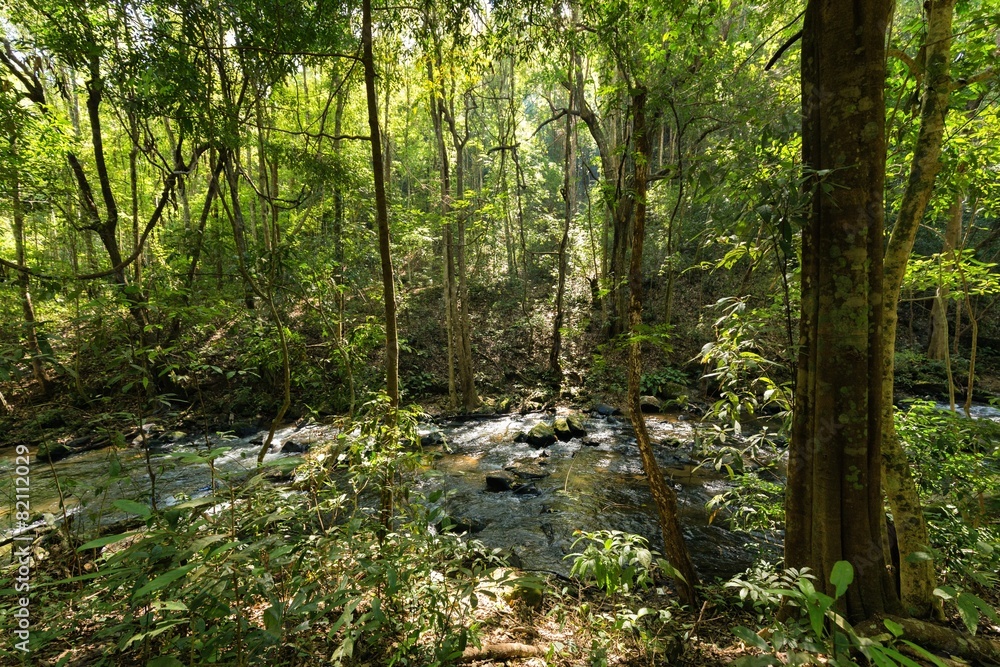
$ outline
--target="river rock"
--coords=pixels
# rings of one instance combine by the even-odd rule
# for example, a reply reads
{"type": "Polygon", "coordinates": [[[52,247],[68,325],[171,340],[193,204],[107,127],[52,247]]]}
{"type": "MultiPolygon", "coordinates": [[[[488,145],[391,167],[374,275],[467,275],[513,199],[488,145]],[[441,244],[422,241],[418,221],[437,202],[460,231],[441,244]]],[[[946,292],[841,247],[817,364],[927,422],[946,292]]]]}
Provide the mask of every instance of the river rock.
{"type": "Polygon", "coordinates": [[[573,436],[567,422],[567,419],[563,417],[558,417],[554,420],[553,429],[557,439],[564,442],[571,440],[573,436]]]}
{"type": "Polygon", "coordinates": [[[427,447],[431,447],[444,445],[445,439],[440,430],[436,429],[433,429],[427,432],[419,434],[420,442],[421,445],[427,447]]]}
{"type": "Polygon", "coordinates": [[[528,431],[519,435],[515,440],[517,442],[525,442],[537,448],[545,447],[552,444],[557,441],[556,433],[550,425],[543,423],[538,423],[528,431]]]}
{"type": "Polygon", "coordinates": [[[498,470],[486,473],[486,490],[492,492],[499,492],[508,491],[514,489],[517,484],[515,475],[505,470],[498,470]]]}
{"type": "Polygon", "coordinates": [[[311,447],[310,443],[301,442],[294,440],[286,440],[281,446],[279,451],[282,453],[303,453],[308,452],[311,447]]]}
{"type": "Polygon", "coordinates": [[[260,430],[258,426],[247,422],[238,422],[229,427],[236,437],[243,438],[255,435],[260,430]]]}
{"type": "Polygon", "coordinates": [[[643,413],[659,413],[662,408],[662,402],[654,396],[648,395],[640,396],[639,403],[640,401],[640,408],[643,413]]]}
{"type": "Polygon", "coordinates": [[[75,452],[64,444],[53,444],[43,443],[38,448],[36,455],[38,459],[48,461],[53,463],[66,458],[75,452]]]}
{"type": "Polygon", "coordinates": [[[485,522],[476,518],[448,516],[438,524],[438,529],[444,532],[455,534],[472,534],[481,532],[486,526],[485,522]]]}
{"type": "Polygon", "coordinates": [[[621,415],[622,411],[619,409],[603,403],[596,403],[593,408],[592,411],[601,416],[621,415]]]}
{"type": "Polygon", "coordinates": [[[582,416],[578,414],[571,414],[566,417],[566,422],[570,432],[573,437],[579,437],[581,438],[587,435],[587,432],[584,425],[584,420],[582,416]]]}
{"type": "Polygon", "coordinates": [[[505,471],[509,472],[521,479],[542,479],[552,474],[542,466],[537,463],[529,461],[518,461],[506,467],[505,471]]]}

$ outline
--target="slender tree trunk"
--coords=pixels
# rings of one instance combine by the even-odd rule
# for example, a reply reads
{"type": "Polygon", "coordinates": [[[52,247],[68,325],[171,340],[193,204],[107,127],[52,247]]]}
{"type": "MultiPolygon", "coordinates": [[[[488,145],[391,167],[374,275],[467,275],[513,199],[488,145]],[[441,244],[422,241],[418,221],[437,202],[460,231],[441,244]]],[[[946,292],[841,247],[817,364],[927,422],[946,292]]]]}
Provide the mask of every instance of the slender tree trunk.
{"type": "MultiPolygon", "coordinates": [[[[563,195],[565,204],[562,233],[558,251],[558,278],[553,326],[552,346],[549,358],[549,370],[561,379],[562,374],[560,359],[562,343],[561,331],[563,327],[564,315],[564,302],[567,268],[567,252],[570,228],[574,209],[574,192],[575,184],[573,176],[575,161],[573,141],[574,116],[566,113],[565,134],[563,195]]],[[[567,108],[573,108],[573,91],[571,87],[567,108]]],[[[572,69],[573,57],[570,61],[570,79],[572,79],[572,69]]]]}
{"type": "MultiPolygon", "coordinates": [[[[947,285],[940,285],[937,290],[932,306],[931,319],[931,334],[927,353],[928,359],[943,360],[948,357],[950,339],[947,306],[949,298],[949,290],[947,285]]],[[[943,241],[941,256],[941,261],[950,267],[951,252],[957,248],[961,235],[963,207],[963,195],[957,194],[948,213],[948,220],[943,241]]]]}
{"type": "MultiPolygon", "coordinates": [[[[50,395],[52,387],[42,364],[42,353],[39,345],[35,315],[30,292],[30,276],[25,272],[19,271],[16,278],[20,295],[24,324],[25,345],[31,362],[33,376],[45,396],[50,395]]],[[[25,234],[24,229],[25,225],[23,205],[21,199],[19,172],[15,169],[11,171],[10,178],[13,211],[12,222],[15,245],[15,259],[19,267],[26,267],[25,234]]]]}
{"type": "Polygon", "coordinates": [[[640,403],[640,384],[642,372],[641,345],[637,335],[642,323],[642,275],[641,271],[646,212],[646,180],[648,172],[649,144],[645,122],[646,90],[639,90],[634,93],[633,104],[635,128],[635,144],[638,157],[635,161],[636,212],[632,233],[632,253],[629,269],[629,327],[632,338],[629,345],[628,376],[628,394],[629,416],[633,426],[647,479],[658,511],[667,559],[680,576],[675,576],[675,584],[682,601],[693,608],[698,601],[696,590],[698,579],[685,546],[678,516],[676,494],[666,482],[655,458],[640,403]]]}
{"type": "Polygon", "coordinates": [[[893,415],[893,388],[895,343],[898,319],[897,311],[905,269],[919,227],[932,192],[935,179],[941,167],[940,156],[951,82],[949,66],[954,0],[928,0],[928,30],[925,45],[926,55],[925,82],[920,117],[920,127],[905,191],[885,254],[884,269],[884,326],[882,406],[883,452],[885,490],[895,522],[900,555],[901,601],[908,614],[923,618],[940,609],[940,600],[933,595],[936,579],[932,560],[910,557],[917,553],[928,553],[929,539],[918,495],[909,468],[909,463],[895,430],[893,415]]]}
{"type": "MultiPolygon", "coordinates": [[[[235,244],[240,264],[249,270],[248,253],[245,230],[246,226],[239,195],[239,187],[238,178],[233,163],[232,156],[228,151],[221,156],[224,172],[230,193],[230,200],[232,208],[232,225],[235,244]]],[[[244,296],[244,302],[248,310],[254,310],[255,306],[253,290],[245,275],[244,296]]]]}
{"type": "Polygon", "coordinates": [[[891,14],[891,0],[808,0],[802,40],[803,161],[812,195],[812,209],[803,227],[800,339],[792,439],[789,454],[786,505],[785,567],[809,567],[816,573],[816,588],[832,592],[829,576],[836,561],[847,560],[854,567],[855,579],[841,603],[851,622],[894,611],[899,604],[887,571],[881,536],[884,520],[881,481],[881,335],[883,192],[885,156],[884,117],[885,37],[891,14]]]}
{"type": "MultiPolygon", "coordinates": [[[[205,231],[214,200],[219,192],[218,182],[223,169],[224,159],[221,155],[215,160],[210,159],[211,171],[205,201],[203,205],[190,256],[190,262],[184,285],[183,304],[186,308],[190,303],[199,262],[204,243],[205,231]]],[[[176,340],[180,332],[181,318],[181,313],[177,313],[173,319],[167,339],[168,343],[176,340]]]]}
{"type": "MultiPolygon", "coordinates": [[[[337,289],[336,298],[337,311],[336,332],[336,339],[342,344],[344,336],[345,292],[345,258],[343,238],[344,200],[340,178],[334,180],[333,196],[334,200],[334,215],[333,228],[334,258],[337,265],[335,271],[337,289]]],[[[346,80],[337,93],[334,121],[334,135],[338,138],[333,141],[334,153],[338,158],[342,158],[341,140],[343,116],[347,100],[347,85],[346,80]]]]}
{"type": "MultiPolygon", "coordinates": [[[[466,251],[466,211],[464,205],[457,213],[457,247],[455,252],[457,263],[457,281],[459,305],[458,316],[459,368],[463,400],[463,407],[466,412],[471,412],[479,406],[480,402],[475,386],[471,346],[471,323],[468,290],[466,251]]],[[[464,199],[464,156],[465,140],[459,141],[456,134],[455,138],[456,160],[456,199],[464,199]]]]}
{"type": "Polygon", "coordinates": [[[399,404],[398,358],[399,350],[397,330],[394,276],[390,248],[390,233],[388,219],[387,201],[383,169],[383,161],[375,83],[376,74],[374,65],[372,27],[371,0],[362,0],[362,41],[369,128],[371,141],[371,161],[373,172],[380,258],[381,262],[386,334],[386,389],[394,416],[399,404]]]}

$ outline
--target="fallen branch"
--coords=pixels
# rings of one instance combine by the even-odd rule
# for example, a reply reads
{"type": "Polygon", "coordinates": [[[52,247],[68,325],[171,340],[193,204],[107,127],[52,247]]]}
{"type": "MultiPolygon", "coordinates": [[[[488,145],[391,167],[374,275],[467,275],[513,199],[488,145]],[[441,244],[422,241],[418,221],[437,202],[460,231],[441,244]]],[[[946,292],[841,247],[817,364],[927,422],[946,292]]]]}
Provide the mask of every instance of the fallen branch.
{"type": "MultiPolygon", "coordinates": [[[[984,663],[1000,663],[1000,642],[982,637],[973,636],[929,622],[894,616],[885,616],[884,618],[894,621],[904,628],[904,637],[929,650],[942,652],[968,660],[984,663]]],[[[872,636],[884,633],[881,617],[861,624],[854,629],[859,635],[872,636]]]]}
{"type": "Polygon", "coordinates": [[[466,648],[458,662],[463,663],[484,660],[506,661],[523,658],[538,657],[544,656],[547,650],[533,645],[512,642],[510,643],[488,644],[479,649],[472,647],[466,648]]]}

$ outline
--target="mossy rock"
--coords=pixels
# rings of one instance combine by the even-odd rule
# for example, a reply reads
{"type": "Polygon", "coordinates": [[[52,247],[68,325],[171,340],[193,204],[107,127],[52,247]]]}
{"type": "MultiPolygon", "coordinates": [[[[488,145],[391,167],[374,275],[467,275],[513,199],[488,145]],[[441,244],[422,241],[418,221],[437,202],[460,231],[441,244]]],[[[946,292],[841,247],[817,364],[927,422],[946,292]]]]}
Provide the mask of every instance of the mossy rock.
{"type": "Polygon", "coordinates": [[[566,418],[562,417],[557,417],[554,421],[553,428],[556,438],[560,441],[565,442],[571,440],[573,436],[566,418]]]}
{"type": "Polygon", "coordinates": [[[557,438],[555,431],[552,426],[544,423],[538,423],[523,435],[523,441],[535,447],[545,447],[556,442],[557,438]]]}
{"type": "Polygon", "coordinates": [[[662,408],[662,402],[654,396],[647,395],[645,396],[641,396],[639,400],[640,404],[640,408],[643,413],[659,413],[662,408]]]}
{"type": "Polygon", "coordinates": [[[38,459],[48,461],[53,463],[66,458],[75,452],[64,444],[52,444],[44,443],[39,446],[36,455],[38,459]]]}
{"type": "Polygon", "coordinates": [[[587,433],[584,423],[584,418],[578,414],[571,414],[566,417],[566,422],[570,432],[573,437],[585,437],[587,433]]]}

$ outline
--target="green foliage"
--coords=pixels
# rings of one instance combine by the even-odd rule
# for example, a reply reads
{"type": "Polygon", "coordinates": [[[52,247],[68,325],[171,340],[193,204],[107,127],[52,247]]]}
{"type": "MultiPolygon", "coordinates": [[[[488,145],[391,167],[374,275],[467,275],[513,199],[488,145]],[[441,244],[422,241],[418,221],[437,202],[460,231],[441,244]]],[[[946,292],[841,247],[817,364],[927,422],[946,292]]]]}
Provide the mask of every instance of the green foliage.
{"type": "Polygon", "coordinates": [[[652,395],[664,399],[674,400],[681,404],[687,401],[686,389],[690,379],[685,371],[669,366],[653,372],[643,373],[640,380],[640,393],[644,395],[652,395]]]}
{"type": "MultiPolygon", "coordinates": [[[[712,404],[708,417],[722,426],[713,426],[724,443],[726,434],[739,438],[743,436],[743,419],[752,418],[765,408],[772,408],[777,411],[775,416],[783,421],[782,431],[788,429],[791,415],[791,383],[780,383],[772,377],[772,371],[780,371],[780,365],[765,358],[758,350],[762,329],[766,325],[757,312],[747,310],[747,300],[734,297],[723,297],[713,306],[722,313],[715,323],[716,341],[705,344],[700,355],[701,361],[708,369],[704,376],[718,384],[720,398],[712,404]]],[[[764,443],[769,440],[767,430],[757,433],[754,442],[764,443]]]]}
{"type": "Polygon", "coordinates": [[[932,498],[947,498],[950,503],[956,505],[970,521],[977,522],[982,519],[982,504],[984,496],[997,494],[1000,490],[1000,471],[997,460],[998,444],[1000,440],[1000,423],[987,419],[970,419],[962,415],[939,409],[930,401],[913,401],[907,411],[896,411],[896,430],[913,465],[913,473],[919,489],[923,494],[932,498]]]}
{"type": "Polygon", "coordinates": [[[735,579],[727,585],[739,589],[741,600],[752,599],[756,605],[773,606],[780,599],[799,610],[799,617],[775,625],[765,637],[743,626],[736,626],[732,632],[748,646],[761,651],[762,655],[746,656],[733,661],[734,667],[768,667],[782,665],[828,664],[843,667],[859,667],[864,664],[880,667],[911,667],[917,663],[896,649],[895,643],[903,644],[937,667],[945,667],[945,663],[922,647],[902,638],[902,628],[888,619],[884,624],[890,632],[874,638],[859,637],[836,608],[837,601],[845,594],[854,577],[853,567],[846,561],[838,561],[832,568],[830,582],[834,588],[834,595],[828,595],[815,587],[815,579],[809,572],[788,570],[782,575],[767,574],[765,581],[752,583],[735,579]],[[763,588],[774,583],[780,587],[763,588]]]}
{"type": "MultiPolygon", "coordinates": [[[[929,390],[943,392],[947,390],[948,384],[947,370],[944,360],[934,360],[927,358],[923,351],[906,348],[896,350],[894,357],[894,380],[896,389],[905,392],[920,392],[929,390]]],[[[954,356],[950,361],[953,372],[957,374],[965,373],[968,368],[968,361],[954,356]]]]}
{"type": "Polygon", "coordinates": [[[756,472],[752,472],[736,475],[730,466],[730,481],[734,486],[713,497],[706,506],[710,513],[709,522],[713,522],[718,514],[724,513],[731,530],[752,531],[773,531],[781,528],[784,524],[784,487],[781,483],[763,478],[756,472]]]}
{"type": "Polygon", "coordinates": [[[608,651],[611,646],[623,642],[634,641],[643,652],[650,654],[651,658],[670,650],[678,626],[671,608],[651,608],[639,595],[653,585],[659,572],[677,577],[676,571],[654,551],[649,549],[647,541],[640,536],[617,531],[578,532],[573,547],[585,541],[586,546],[583,552],[569,554],[565,558],[574,558],[570,575],[586,582],[592,582],[608,595],[613,604],[609,611],[586,603],[577,609],[593,635],[589,655],[590,665],[608,665],[608,651]]]}
{"type": "Polygon", "coordinates": [[[577,532],[578,537],[573,543],[574,549],[580,542],[587,542],[583,552],[570,554],[565,557],[574,559],[570,574],[586,581],[591,580],[608,594],[625,593],[650,586],[654,580],[653,573],[655,567],[654,554],[649,548],[646,539],[637,535],[611,530],[591,533],[577,532]]]}
{"type": "MultiPolygon", "coordinates": [[[[301,468],[295,493],[267,484],[265,470],[241,484],[228,479],[228,495],[184,501],[157,512],[141,502],[116,500],[115,507],[139,518],[139,529],[93,539],[76,548],[92,572],[75,578],[36,582],[49,598],[37,610],[39,631],[32,633],[33,650],[42,654],[86,626],[91,641],[107,649],[95,666],[137,662],[168,665],[167,657],[185,664],[243,664],[279,661],[283,664],[309,664],[320,654],[334,664],[442,664],[452,661],[475,640],[475,626],[469,615],[476,607],[482,579],[501,587],[507,575],[495,570],[501,561],[478,545],[428,528],[444,521],[435,496],[424,498],[407,492],[401,477],[403,450],[373,451],[413,424],[410,413],[403,413],[398,425],[365,425],[359,438],[347,444],[342,440],[301,468]],[[391,483],[392,513],[372,512],[371,502],[385,496],[385,485],[391,483]],[[91,619],[105,619],[98,626],[87,626],[91,619]]],[[[219,450],[203,455],[185,455],[209,461],[223,452],[219,450]]],[[[375,420],[384,401],[376,401],[368,410],[375,420]]],[[[10,645],[0,648],[0,656],[12,657],[10,645]]]]}
{"type": "Polygon", "coordinates": [[[935,589],[934,594],[947,602],[953,603],[958,611],[963,623],[972,635],[976,634],[981,616],[996,625],[1000,625],[1000,616],[991,605],[975,595],[967,591],[959,590],[951,586],[943,586],[935,589]]]}

